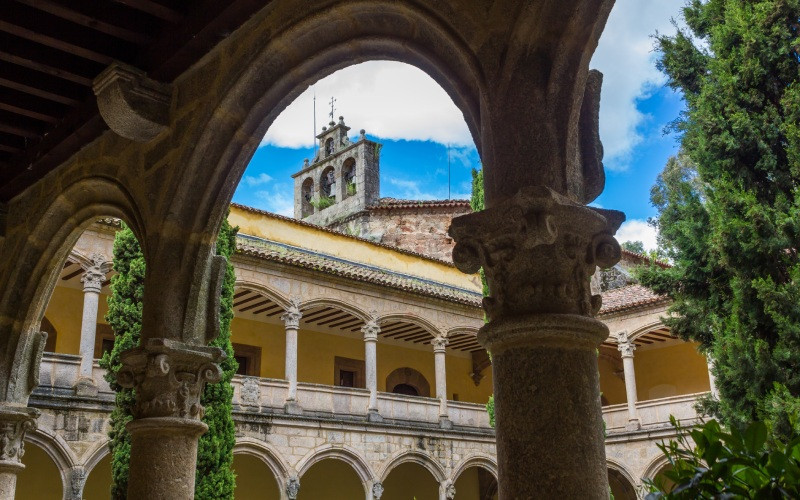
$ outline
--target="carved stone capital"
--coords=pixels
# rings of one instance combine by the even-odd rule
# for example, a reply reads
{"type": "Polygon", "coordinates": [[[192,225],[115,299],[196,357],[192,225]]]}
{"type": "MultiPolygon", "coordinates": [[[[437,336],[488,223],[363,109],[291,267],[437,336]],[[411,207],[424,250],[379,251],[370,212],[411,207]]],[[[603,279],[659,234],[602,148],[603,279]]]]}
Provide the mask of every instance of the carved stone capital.
{"type": "Polygon", "coordinates": [[[514,197],[492,208],[455,218],[448,232],[456,242],[453,252],[453,261],[462,272],[473,274],[484,268],[491,295],[484,298],[484,307],[490,320],[501,318],[535,314],[572,314],[590,317],[597,313],[601,304],[600,295],[591,295],[590,278],[596,267],[607,268],[620,261],[621,249],[613,235],[624,220],[622,212],[583,206],[542,185],[521,188],[514,197]]]}
{"type": "Polygon", "coordinates": [[[280,316],[280,318],[284,323],[286,329],[299,329],[299,323],[302,317],[302,313],[300,310],[300,300],[297,298],[291,298],[290,304],[285,313],[280,316]]]}
{"type": "Polygon", "coordinates": [[[616,332],[615,336],[617,337],[618,346],[617,347],[621,354],[622,358],[631,358],[634,356],[634,352],[636,348],[635,344],[628,339],[627,331],[616,332]]]}
{"type": "Polygon", "coordinates": [[[24,454],[24,441],[25,433],[36,429],[36,419],[39,415],[39,411],[33,408],[25,407],[12,407],[0,406],[0,468],[22,468],[21,460],[24,454]]]}
{"type": "Polygon", "coordinates": [[[299,493],[300,487],[300,483],[299,478],[295,477],[291,477],[288,481],[286,487],[286,492],[289,500],[296,500],[299,493]]]}
{"type": "Polygon", "coordinates": [[[221,378],[222,373],[218,363],[226,356],[220,348],[190,345],[167,339],[150,339],[146,345],[128,350],[122,354],[122,367],[118,373],[117,380],[121,386],[136,389],[136,403],[133,410],[135,418],[170,417],[186,418],[200,420],[205,412],[199,401],[205,384],[218,382],[221,378]]]}
{"type": "Polygon", "coordinates": [[[374,500],[380,500],[384,491],[384,488],[381,482],[374,482],[372,488],[372,495],[374,500]]]}
{"type": "Polygon", "coordinates": [[[444,337],[435,337],[431,342],[433,349],[435,353],[443,353],[446,351],[446,347],[449,343],[448,339],[444,337]]]}
{"type": "Polygon", "coordinates": [[[148,142],[166,129],[169,121],[169,110],[171,98],[171,89],[169,85],[150,80],[142,70],[119,62],[114,62],[94,79],[93,88],[97,101],[99,111],[104,120],[113,131],[123,137],[138,142],[148,142]]]}
{"type": "Polygon", "coordinates": [[[451,482],[446,486],[445,491],[445,495],[447,499],[448,500],[452,500],[455,498],[456,494],[456,490],[455,485],[451,482]]]}
{"type": "Polygon", "coordinates": [[[378,335],[380,332],[380,327],[377,322],[377,315],[373,314],[369,321],[368,320],[361,329],[361,331],[364,337],[364,341],[377,341],[378,335]]]}
{"type": "Polygon", "coordinates": [[[103,254],[92,254],[90,258],[90,265],[85,271],[81,278],[81,281],[84,285],[84,292],[91,292],[100,293],[103,283],[106,279],[106,274],[112,270],[112,263],[103,254]]]}

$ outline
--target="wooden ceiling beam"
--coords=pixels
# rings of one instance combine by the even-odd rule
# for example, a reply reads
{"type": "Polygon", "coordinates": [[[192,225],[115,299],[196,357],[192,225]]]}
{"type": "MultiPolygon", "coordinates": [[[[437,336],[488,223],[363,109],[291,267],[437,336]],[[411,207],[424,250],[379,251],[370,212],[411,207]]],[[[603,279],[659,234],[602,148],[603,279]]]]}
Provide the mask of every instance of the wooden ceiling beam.
{"type": "Polygon", "coordinates": [[[182,21],[184,16],[179,12],[164,5],[150,0],[113,0],[119,3],[148,14],[152,16],[171,23],[176,24],[182,21]]]}
{"type": "Polygon", "coordinates": [[[81,101],[73,96],[84,96],[91,93],[90,89],[69,82],[57,81],[40,73],[17,65],[0,62],[0,86],[4,87],[70,106],[77,106],[81,101]]]}
{"type": "Polygon", "coordinates": [[[95,16],[90,16],[63,5],[47,0],[16,0],[17,2],[53,15],[66,20],[128,42],[143,45],[151,42],[151,37],[143,33],[138,32],[106,22],[95,16]]]}
{"type": "Polygon", "coordinates": [[[57,123],[66,110],[63,106],[51,102],[34,96],[11,89],[0,87],[0,109],[48,123],[57,123]]]}

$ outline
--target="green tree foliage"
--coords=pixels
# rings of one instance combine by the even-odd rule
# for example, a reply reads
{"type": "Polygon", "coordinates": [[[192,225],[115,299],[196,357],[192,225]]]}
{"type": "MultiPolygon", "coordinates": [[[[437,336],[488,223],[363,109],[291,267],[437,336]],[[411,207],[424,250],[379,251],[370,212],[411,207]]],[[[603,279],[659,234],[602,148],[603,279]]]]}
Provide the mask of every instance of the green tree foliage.
{"type": "Polygon", "coordinates": [[[233,317],[233,303],[235,276],[233,267],[229,260],[236,248],[235,237],[239,227],[231,227],[226,218],[223,222],[216,244],[217,254],[225,256],[228,260],[220,301],[220,332],[218,337],[209,344],[220,348],[228,355],[221,364],[223,374],[220,382],[206,385],[201,401],[206,410],[203,422],[209,426],[209,431],[199,439],[196,476],[195,499],[234,499],[235,475],[232,469],[233,449],[235,442],[235,430],[232,415],[232,404],[233,390],[231,381],[238,368],[230,338],[231,332],[230,324],[233,317]]]}
{"type": "Polygon", "coordinates": [[[800,498],[800,435],[795,433],[786,443],[772,440],[767,426],[762,422],[755,422],[748,425],[744,431],[739,431],[735,426],[726,431],[714,419],[689,432],[681,427],[673,417],[671,421],[678,431],[678,439],[658,445],[667,458],[671,468],[663,473],[663,477],[647,483],[651,492],[645,499],[654,500],[663,498],[682,499],[750,498],[757,499],[779,499],[800,498]]]}
{"type": "Polygon", "coordinates": [[[111,278],[111,295],[108,300],[108,310],[106,318],[114,333],[114,347],[110,352],[106,352],[100,361],[100,366],[107,370],[105,377],[115,392],[115,404],[110,417],[109,443],[112,465],[111,499],[124,499],[127,495],[128,473],[130,450],[130,436],[125,427],[132,418],[132,411],[135,400],[134,390],[121,387],[116,380],[116,375],[121,367],[120,356],[121,352],[139,345],[142,314],[142,302],[144,291],[145,261],[139,243],[131,229],[123,225],[122,229],[117,232],[113,247],[113,269],[118,273],[111,278]]]}
{"type": "Polygon", "coordinates": [[[643,242],[638,240],[636,241],[627,241],[622,243],[621,246],[623,249],[640,255],[645,255],[645,250],[643,242]]]}
{"type": "Polygon", "coordinates": [[[674,299],[668,324],[680,337],[698,340],[713,355],[720,400],[714,410],[726,423],[744,429],[749,421],[771,419],[779,436],[791,433],[788,407],[796,406],[800,390],[800,189],[800,37],[800,0],[691,0],[682,12],[688,28],[672,36],[656,36],[660,68],[667,74],[669,85],[683,94],[687,110],[673,125],[682,135],[682,153],[669,161],[652,192],[652,199],[660,213],[654,222],[660,231],[660,243],[675,266],[665,270],[654,268],[639,273],[644,284],[674,299]]]}
{"type": "MultiPolygon", "coordinates": [[[[484,175],[483,170],[472,169],[472,190],[470,202],[470,205],[473,212],[481,211],[485,209],[484,196],[484,175]]],[[[483,295],[488,297],[489,291],[487,282],[484,271],[481,267],[479,271],[483,289],[483,295]]]]}

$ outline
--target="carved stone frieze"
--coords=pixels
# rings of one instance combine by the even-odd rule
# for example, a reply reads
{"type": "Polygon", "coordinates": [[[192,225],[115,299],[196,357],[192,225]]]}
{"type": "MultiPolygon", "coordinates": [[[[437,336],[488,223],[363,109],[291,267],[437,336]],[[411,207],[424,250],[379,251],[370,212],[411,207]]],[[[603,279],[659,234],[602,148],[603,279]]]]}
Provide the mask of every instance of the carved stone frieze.
{"type": "Polygon", "coordinates": [[[280,316],[280,318],[284,323],[286,329],[298,329],[300,321],[302,317],[302,313],[300,310],[300,298],[291,298],[290,304],[285,313],[280,316]]]}
{"type": "Polygon", "coordinates": [[[177,417],[201,420],[204,413],[200,400],[205,384],[218,382],[221,378],[222,373],[218,364],[225,356],[220,348],[188,345],[180,342],[166,339],[150,339],[146,345],[126,351],[122,355],[122,366],[116,378],[122,387],[135,388],[137,401],[134,407],[134,417],[139,418],[162,417],[177,417]]]}
{"type": "Polygon", "coordinates": [[[0,464],[21,464],[21,460],[24,454],[24,441],[25,433],[30,431],[36,428],[36,419],[39,415],[39,411],[30,407],[9,408],[0,406],[0,464]]]}
{"type": "Polygon", "coordinates": [[[622,212],[583,206],[543,186],[524,187],[512,198],[494,207],[454,219],[449,232],[456,242],[452,260],[461,271],[472,274],[483,268],[489,285],[490,295],[484,298],[484,307],[490,320],[532,314],[574,314],[590,317],[597,313],[601,304],[600,296],[591,294],[590,278],[596,267],[607,268],[619,261],[622,250],[613,235],[624,220],[622,212]]]}
{"type": "Polygon", "coordinates": [[[257,377],[246,377],[242,383],[240,391],[240,401],[243,406],[259,406],[259,401],[261,393],[257,377]]]}
{"type": "Polygon", "coordinates": [[[84,291],[92,291],[99,294],[104,281],[105,282],[107,273],[112,270],[112,263],[104,255],[95,253],[90,256],[90,265],[86,268],[81,280],[84,286],[84,291]]]}

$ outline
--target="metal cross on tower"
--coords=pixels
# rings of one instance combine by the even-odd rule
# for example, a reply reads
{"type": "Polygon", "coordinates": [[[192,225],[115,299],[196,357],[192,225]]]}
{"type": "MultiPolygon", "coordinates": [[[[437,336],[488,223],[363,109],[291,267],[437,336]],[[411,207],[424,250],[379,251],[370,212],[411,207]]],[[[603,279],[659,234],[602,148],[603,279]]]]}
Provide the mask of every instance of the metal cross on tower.
{"type": "Polygon", "coordinates": [[[335,109],[334,105],[336,101],[337,100],[333,97],[331,97],[331,99],[329,103],[331,107],[331,110],[329,114],[331,122],[335,121],[334,120],[334,117],[335,109]]]}

